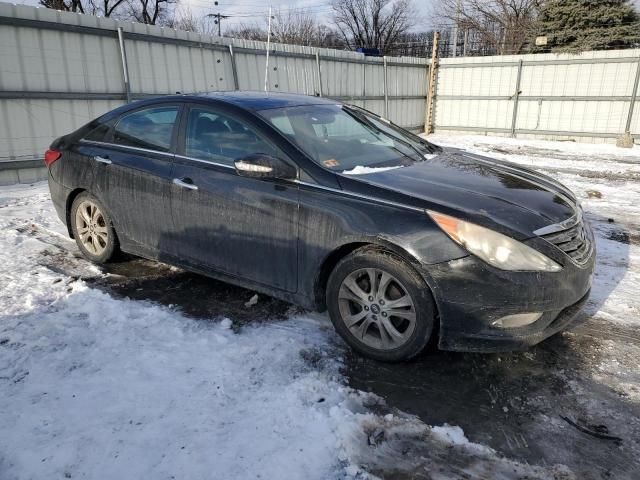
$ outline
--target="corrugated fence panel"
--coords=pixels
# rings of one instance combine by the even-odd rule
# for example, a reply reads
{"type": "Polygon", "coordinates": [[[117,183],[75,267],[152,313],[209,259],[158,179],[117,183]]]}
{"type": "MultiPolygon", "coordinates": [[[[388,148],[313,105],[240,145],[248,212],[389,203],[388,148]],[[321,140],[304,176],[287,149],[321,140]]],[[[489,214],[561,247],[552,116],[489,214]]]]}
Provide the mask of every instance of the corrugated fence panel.
{"type": "Polygon", "coordinates": [[[471,99],[462,101],[458,100],[438,99],[435,106],[436,129],[445,127],[449,128],[454,127],[488,128],[503,129],[510,127],[512,107],[512,101],[506,100],[475,100],[471,99]]]}
{"type": "Polygon", "coordinates": [[[314,95],[316,91],[315,79],[316,77],[316,64],[315,59],[306,58],[286,57],[274,55],[270,58],[269,67],[269,86],[271,91],[292,93],[310,95],[314,95]]]}
{"type": "Polygon", "coordinates": [[[406,99],[389,100],[389,111],[388,115],[390,120],[399,125],[403,125],[412,130],[424,130],[424,120],[425,116],[426,100],[406,99]]]}
{"type": "MultiPolygon", "coordinates": [[[[552,54],[448,59],[442,60],[438,74],[435,123],[435,130],[468,130],[488,133],[537,134],[545,138],[578,138],[588,141],[614,139],[625,132],[639,63],[640,50],[588,52],[581,55],[558,55],[552,54]]],[[[629,133],[640,138],[637,117],[634,113],[629,133]]]]}
{"type": "Polygon", "coordinates": [[[382,59],[374,58],[368,58],[365,70],[366,94],[368,96],[384,96],[384,71],[382,59]]]}
{"type": "Polygon", "coordinates": [[[266,55],[247,54],[240,52],[236,52],[235,54],[239,83],[239,88],[242,90],[263,90],[264,86],[265,72],[265,67],[266,55]]]}
{"type": "Polygon", "coordinates": [[[428,68],[423,59],[399,59],[391,58],[387,60],[395,63],[387,67],[387,92],[389,99],[389,107],[388,116],[390,120],[397,124],[409,127],[413,130],[424,129],[424,124],[428,76],[428,68]],[[396,64],[396,62],[417,65],[423,68],[410,68],[396,64]]]}
{"type": "Polygon", "coordinates": [[[67,134],[93,119],[123,104],[123,101],[113,100],[71,100],[27,99],[19,101],[0,99],[0,161],[40,159],[47,148],[55,138],[67,134]]]}
{"type": "Polygon", "coordinates": [[[339,62],[327,60],[322,60],[321,65],[323,88],[323,95],[333,97],[359,97],[363,95],[363,80],[362,65],[355,63],[339,62]]]}

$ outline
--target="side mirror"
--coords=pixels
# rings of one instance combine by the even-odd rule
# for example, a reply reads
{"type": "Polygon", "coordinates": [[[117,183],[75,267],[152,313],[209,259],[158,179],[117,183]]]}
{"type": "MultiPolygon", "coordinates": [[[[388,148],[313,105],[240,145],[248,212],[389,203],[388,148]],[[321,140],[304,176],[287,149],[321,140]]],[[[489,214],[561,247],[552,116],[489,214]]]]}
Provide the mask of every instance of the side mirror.
{"type": "Polygon", "coordinates": [[[253,154],[234,161],[234,165],[238,175],[247,177],[258,178],[296,179],[297,175],[296,168],[280,158],[265,154],[253,154]]]}

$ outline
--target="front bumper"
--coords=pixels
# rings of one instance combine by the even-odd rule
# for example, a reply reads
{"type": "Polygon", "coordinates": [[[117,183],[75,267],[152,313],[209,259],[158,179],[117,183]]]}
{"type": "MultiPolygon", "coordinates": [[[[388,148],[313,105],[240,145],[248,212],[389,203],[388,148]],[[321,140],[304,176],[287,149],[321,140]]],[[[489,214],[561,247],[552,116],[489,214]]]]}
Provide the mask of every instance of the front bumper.
{"type": "Polygon", "coordinates": [[[595,257],[595,249],[586,263],[580,267],[568,260],[564,262],[562,271],[553,273],[537,272],[512,272],[495,269],[476,257],[471,256],[437,265],[428,266],[425,276],[432,289],[439,310],[440,320],[440,330],[439,347],[444,350],[486,352],[521,350],[532,346],[568,327],[587,300],[591,288],[595,257]],[[502,328],[491,325],[497,320],[505,316],[532,312],[544,312],[541,317],[529,325],[513,328],[502,328]]]}

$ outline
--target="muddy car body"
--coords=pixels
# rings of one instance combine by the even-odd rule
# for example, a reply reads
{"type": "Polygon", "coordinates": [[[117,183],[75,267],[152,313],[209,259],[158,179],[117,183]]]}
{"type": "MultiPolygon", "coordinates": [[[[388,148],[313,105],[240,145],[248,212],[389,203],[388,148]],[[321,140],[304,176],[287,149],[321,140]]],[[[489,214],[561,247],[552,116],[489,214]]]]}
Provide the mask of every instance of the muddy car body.
{"type": "Polygon", "coordinates": [[[360,353],[382,360],[402,360],[417,354],[435,334],[441,349],[476,351],[510,350],[528,347],[567,327],[589,294],[595,258],[593,237],[574,194],[556,181],[526,168],[457,150],[439,148],[375,115],[325,99],[293,95],[237,92],[163,97],[125,105],[56,140],[47,154],[50,190],[57,211],[85,255],[96,262],[107,261],[118,250],[172,264],[320,311],[328,309],[337,331],[360,353]]]}

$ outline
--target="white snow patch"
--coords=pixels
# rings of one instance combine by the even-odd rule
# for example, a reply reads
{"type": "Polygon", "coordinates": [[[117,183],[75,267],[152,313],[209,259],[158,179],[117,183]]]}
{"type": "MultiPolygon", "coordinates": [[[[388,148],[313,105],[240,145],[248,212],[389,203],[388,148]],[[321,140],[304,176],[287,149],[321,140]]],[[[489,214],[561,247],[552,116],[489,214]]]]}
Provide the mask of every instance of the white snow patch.
{"type": "Polygon", "coordinates": [[[341,173],[348,175],[361,175],[375,173],[402,168],[402,166],[382,167],[375,167],[357,166],[350,170],[346,170],[341,173]]]}
{"type": "Polygon", "coordinates": [[[451,445],[458,445],[467,447],[488,454],[492,454],[496,452],[492,449],[482,445],[470,442],[465,435],[463,430],[458,426],[451,426],[445,423],[444,425],[431,427],[431,431],[434,437],[451,445]]]}

